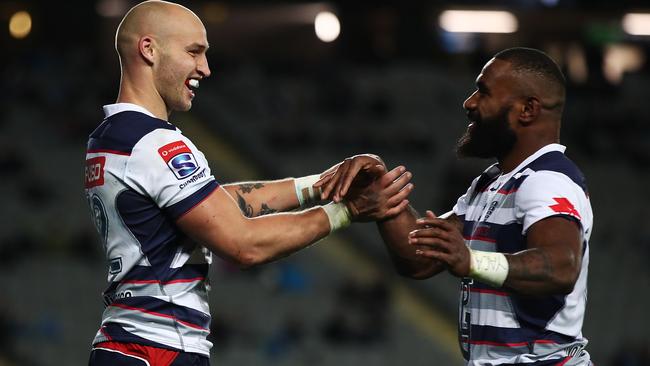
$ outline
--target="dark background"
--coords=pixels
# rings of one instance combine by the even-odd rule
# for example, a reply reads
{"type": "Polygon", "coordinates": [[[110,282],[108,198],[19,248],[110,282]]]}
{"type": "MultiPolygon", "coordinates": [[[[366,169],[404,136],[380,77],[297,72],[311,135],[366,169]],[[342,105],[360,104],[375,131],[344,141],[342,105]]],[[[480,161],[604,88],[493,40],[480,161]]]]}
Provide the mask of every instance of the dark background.
{"type": "MultiPolygon", "coordinates": [[[[484,63],[498,50],[516,45],[544,49],[563,67],[570,85],[561,138],[569,156],[583,169],[589,183],[596,225],[592,236],[588,307],[583,329],[596,365],[649,365],[648,315],[650,220],[646,205],[650,174],[650,36],[629,36],[620,26],[625,12],[650,10],[648,1],[510,1],[340,1],[313,3],[301,1],[182,1],[205,21],[211,47],[208,54],[213,76],[202,82],[192,111],[170,118],[206,153],[218,182],[267,179],[314,174],[354,153],[378,152],[391,167],[403,163],[413,172],[416,189],[410,200],[415,208],[443,213],[491,161],[457,161],[452,148],[467,125],[461,103],[474,89],[474,80],[484,63]],[[511,11],[518,19],[519,29],[513,34],[450,34],[438,27],[438,14],[448,9],[497,9],[511,11]],[[338,15],[342,34],[332,43],[321,42],[314,33],[313,19],[323,9],[338,15]]],[[[137,2],[122,0],[91,1],[0,1],[0,187],[3,192],[0,236],[0,365],[84,365],[101,316],[106,264],[83,198],[82,174],[86,137],[102,120],[101,106],[115,101],[119,84],[119,65],[113,46],[114,32],[124,12],[137,2]],[[27,38],[15,39],[8,32],[10,16],[21,10],[30,12],[33,26],[27,38]]],[[[460,364],[455,338],[457,280],[446,274],[421,282],[396,277],[372,224],[359,224],[304,251],[273,264],[242,272],[217,259],[212,274],[214,365],[339,365],[460,364]]]]}

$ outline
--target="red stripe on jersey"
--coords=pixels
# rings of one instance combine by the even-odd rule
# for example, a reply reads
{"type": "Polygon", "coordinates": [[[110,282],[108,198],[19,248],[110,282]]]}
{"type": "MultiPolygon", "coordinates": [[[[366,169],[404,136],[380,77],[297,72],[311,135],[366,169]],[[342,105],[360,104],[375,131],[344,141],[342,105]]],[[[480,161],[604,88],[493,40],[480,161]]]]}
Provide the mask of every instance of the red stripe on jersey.
{"type": "Polygon", "coordinates": [[[170,366],[178,356],[179,352],[171,350],[154,347],[131,343],[107,342],[102,342],[97,344],[92,348],[97,349],[104,349],[116,351],[125,355],[144,360],[151,365],[160,366],[170,366]]]}
{"type": "Polygon", "coordinates": [[[570,356],[568,356],[559,363],[558,362],[557,366],[562,366],[568,362],[572,357],[570,356]]]}
{"type": "Polygon", "coordinates": [[[507,292],[489,289],[473,288],[473,286],[470,290],[470,292],[482,293],[491,294],[498,296],[509,296],[509,294],[507,292]]]}
{"type": "MultiPolygon", "coordinates": [[[[518,347],[527,347],[529,344],[529,342],[519,342],[507,343],[488,341],[474,341],[470,340],[469,343],[475,345],[485,345],[503,347],[507,347],[511,348],[518,347]]],[[[534,340],[533,343],[552,344],[556,344],[556,342],[551,340],[534,340]]]]}
{"type": "Polygon", "coordinates": [[[514,193],[519,189],[517,188],[512,188],[509,190],[499,189],[497,192],[497,193],[505,195],[508,195],[514,193]]]}
{"type": "Polygon", "coordinates": [[[142,308],[138,308],[129,306],[122,304],[116,304],[114,303],[108,306],[123,308],[121,309],[129,310],[138,311],[155,316],[171,319],[189,327],[202,330],[207,330],[207,329],[195,324],[183,321],[174,316],[166,314],[155,312],[142,308]]]}
{"type": "Polygon", "coordinates": [[[87,153],[93,154],[94,153],[104,153],[120,155],[126,156],[130,156],[131,154],[132,153],[122,151],[105,149],[90,149],[92,150],[87,150],[87,153]]]}
{"type": "Polygon", "coordinates": [[[477,235],[473,236],[464,236],[462,237],[466,240],[476,240],[488,242],[492,243],[496,243],[496,240],[497,239],[484,236],[477,235]]]}
{"type": "Polygon", "coordinates": [[[163,285],[165,285],[177,283],[187,283],[192,282],[201,281],[205,279],[205,277],[194,277],[196,278],[180,279],[172,280],[164,282],[163,282],[159,280],[124,280],[119,283],[124,284],[140,284],[159,283],[163,285]]]}

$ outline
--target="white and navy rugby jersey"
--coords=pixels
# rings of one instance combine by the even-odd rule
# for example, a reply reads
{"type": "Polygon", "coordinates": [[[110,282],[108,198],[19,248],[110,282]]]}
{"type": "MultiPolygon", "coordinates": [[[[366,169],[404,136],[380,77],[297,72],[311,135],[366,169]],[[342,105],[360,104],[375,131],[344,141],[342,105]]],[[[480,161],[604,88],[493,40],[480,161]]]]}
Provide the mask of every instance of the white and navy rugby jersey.
{"type": "Polygon", "coordinates": [[[491,252],[514,253],[527,248],[526,234],[531,225],[547,217],[560,216],[577,222],[581,227],[583,243],[582,266],[574,289],[570,294],[537,297],[517,295],[502,288],[496,288],[468,278],[462,279],[459,309],[459,340],[467,365],[589,365],[589,355],[584,349],[587,343],[581,332],[587,297],[587,271],[589,260],[588,240],[591,234],[593,217],[584,177],[575,164],[564,155],[565,146],[550,143],[529,157],[510,173],[502,175],[496,163],[473,181],[467,193],[460,197],[453,211],[464,223],[463,234],[467,245],[472,249],[491,252]]]}
{"type": "Polygon", "coordinates": [[[114,341],[136,343],[208,355],[212,344],[206,339],[209,333],[210,315],[208,304],[208,268],[211,261],[211,253],[188,239],[175,225],[175,220],[199,203],[218,187],[204,156],[175,126],[154,116],[143,108],[133,104],[119,103],[104,107],[106,118],[90,136],[87,148],[85,175],[85,191],[97,229],[102,239],[108,262],[108,288],[103,294],[106,307],[102,319],[102,324],[93,342],[114,341]]]}

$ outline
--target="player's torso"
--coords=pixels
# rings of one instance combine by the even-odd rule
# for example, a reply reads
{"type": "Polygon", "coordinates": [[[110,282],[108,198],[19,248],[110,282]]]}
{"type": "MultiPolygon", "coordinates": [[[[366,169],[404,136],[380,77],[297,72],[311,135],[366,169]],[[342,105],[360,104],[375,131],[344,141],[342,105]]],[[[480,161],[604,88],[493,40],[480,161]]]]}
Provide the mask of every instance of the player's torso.
{"type": "MultiPolygon", "coordinates": [[[[565,365],[580,365],[589,356],[583,350],[587,343],[585,339],[568,336],[555,331],[548,331],[547,326],[558,313],[572,318],[581,323],[583,314],[579,311],[566,311],[563,307],[567,303],[563,296],[552,296],[541,298],[519,296],[501,288],[495,288],[469,278],[462,279],[459,306],[459,340],[462,352],[469,365],[529,363],[544,362],[568,355],[584,354],[586,358],[574,357],[565,365]]],[[[515,204],[518,190],[528,176],[519,172],[507,176],[499,175],[491,179],[484,186],[477,189],[469,203],[464,220],[465,224],[463,233],[466,243],[471,249],[490,252],[514,253],[526,249],[526,236],[522,234],[523,224],[516,211],[515,204]]],[[[586,282],[587,254],[583,273],[586,282]]]]}
{"type": "MultiPolygon", "coordinates": [[[[135,341],[146,340],[152,345],[163,345],[168,347],[206,354],[212,345],[205,339],[209,333],[210,316],[207,295],[209,285],[207,275],[211,257],[210,252],[188,239],[177,227],[174,222],[154,200],[146,194],[142,188],[126,180],[125,176],[131,153],[127,143],[121,145],[119,141],[104,142],[99,137],[91,138],[86,158],[85,177],[85,191],[93,221],[102,240],[108,263],[108,287],[103,294],[105,306],[102,325],[94,343],[109,340],[135,341]]],[[[155,129],[146,136],[159,133],[155,129]]]]}

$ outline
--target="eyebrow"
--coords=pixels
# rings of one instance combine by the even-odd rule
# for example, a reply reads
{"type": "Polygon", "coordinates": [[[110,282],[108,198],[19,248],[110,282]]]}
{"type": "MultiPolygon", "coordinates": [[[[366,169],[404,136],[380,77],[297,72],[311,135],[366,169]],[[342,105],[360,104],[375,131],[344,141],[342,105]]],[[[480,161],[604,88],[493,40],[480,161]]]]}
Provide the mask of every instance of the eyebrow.
{"type": "Polygon", "coordinates": [[[201,50],[206,50],[210,47],[209,44],[200,44],[195,42],[186,47],[188,48],[187,49],[199,48],[197,49],[201,50]]]}

